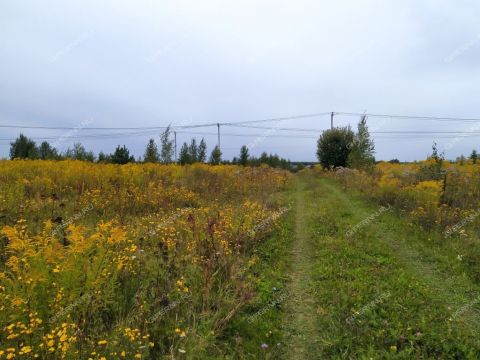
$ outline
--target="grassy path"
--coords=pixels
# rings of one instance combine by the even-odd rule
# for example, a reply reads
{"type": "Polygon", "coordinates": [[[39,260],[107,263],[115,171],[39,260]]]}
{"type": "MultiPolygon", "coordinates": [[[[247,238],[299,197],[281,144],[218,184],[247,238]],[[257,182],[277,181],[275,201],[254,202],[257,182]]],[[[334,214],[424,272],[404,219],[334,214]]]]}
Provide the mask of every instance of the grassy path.
{"type": "Polygon", "coordinates": [[[311,284],[312,262],[312,240],[308,231],[308,225],[307,218],[303,215],[307,213],[305,199],[306,195],[305,184],[300,178],[297,184],[296,197],[295,220],[295,240],[292,247],[292,264],[290,276],[290,280],[289,297],[287,303],[287,309],[291,309],[295,311],[288,311],[286,317],[286,329],[291,340],[287,350],[287,358],[292,359],[309,359],[311,354],[314,350],[315,340],[317,337],[315,319],[315,308],[314,293],[311,284]]]}
{"type": "Polygon", "coordinates": [[[428,234],[410,225],[391,212],[380,212],[378,206],[347,193],[331,181],[316,178],[307,172],[297,178],[295,238],[292,247],[290,270],[289,295],[286,305],[284,329],[286,348],[285,359],[370,359],[387,358],[480,359],[480,306],[480,286],[472,281],[454,265],[458,258],[447,253],[438,245],[429,242],[428,234]],[[346,232],[354,229],[353,234],[347,238],[346,232]]]}

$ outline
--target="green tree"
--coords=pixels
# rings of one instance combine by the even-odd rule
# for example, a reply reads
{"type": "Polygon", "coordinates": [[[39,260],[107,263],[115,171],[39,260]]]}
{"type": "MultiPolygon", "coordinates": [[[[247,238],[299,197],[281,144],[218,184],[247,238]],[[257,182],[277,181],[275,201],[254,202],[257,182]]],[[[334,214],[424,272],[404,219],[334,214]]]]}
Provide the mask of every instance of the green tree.
{"type": "Polygon", "coordinates": [[[135,160],[133,156],[131,156],[129,151],[125,145],[124,144],[122,148],[119,144],[111,156],[111,162],[115,164],[125,164],[130,162],[134,162],[135,160]]]}
{"type": "Polygon", "coordinates": [[[437,144],[434,140],[432,147],[432,155],[429,157],[434,160],[435,160],[435,162],[441,165],[443,163],[444,159],[444,153],[439,153],[437,144]]]}
{"type": "Polygon", "coordinates": [[[106,154],[102,151],[99,152],[97,162],[100,163],[106,163],[111,162],[111,156],[106,154]]]}
{"type": "Polygon", "coordinates": [[[66,152],[65,153],[65,158],[70,159],[84,161],[88,161],[92,162],[96,159],[92,151],[87,151],[84,146],[80,143],[75,143],[72,149],[68,148],[66,152]]]}
{"type": "Polygon", "coordinates": [[[354,137],[351,148],[348,158],[347,163],[349,167],[360,169],[367,169],[372,167],[375,161],[374,154],[375,147],[373,141],[371,140],[366,121],[366,117],[364,114],[358,124],[358,130],[354,137]]]}
{"type": "Polygon", "coordinates": [[[472,151],[472,152],[470,156],[470,160],[472,160],[473,164],[476,164],[478,157],[478,155],[475,149],[473,150],[472,151]]]}
{"type": "Polygon", "coordinates": [[[186,142],[184,142],[180,150],[179,157],[179,163],[183,165],[192,163],[189,146],[188,145],[186,142]]]}
{"type": "Polygon", "coordinates": [[[317,142],[317,150],[316,154],[318,159],[322,166],[326,168],[337,167],[346,167],[348,157],[350,153],[354,136],[354,134],[349,126],[347,127],[342,127],[330,129],[323,132],[320,136],[317,142]]]}
{"type": "Polygon", "coordinates": [[[157,146],[154,140],[155,139],[150,139],[146,147],[144,157],[144,162],[147,162],[154,163],[158,162],[160,157],[159,155],[157,146]]]}
{"type": "Polygon", "coordinates": [[[57,159],[59,158],[57,150],[53,147],[46,141],[42,142],[39,148],[39,155],[40,159],[45,160],[52,160],[57,159]]]}
{"type": "Polygon", "coordinates": [[[13,142],[9,144],[11,145],[10,149],[10,159],[20,158],[22,159],[26,158],[30,159],[34,159],[38,158],[38,149],[35,142],[22,134],[20,134],[18,138],[13,142]]]}
{"type": "Polygon", "coordinates": [[[240,165],[245,166],[248,164],[249,157],[249,153],[248,149],[246,145],[243,145],[240,150],[239,161],[238,161],[240,165]]]}
{"type": "Polygon", "coordinates": [[[198,146],[194,137],[191,141],[189,148],[190,162],[190,163],[194,163],[198,161],[198,146]]]}
{"type": "Polygon", "coordinates": [[[258,164],[265,164],[271,167],[279,168],[288,169],[291,167],[290,161],[286,159],[280,157],[279,155],[275,154],[269,154],[269,155],[265,152],[263,152],[260,156],[258,160],[257,159],[258,164]]]}
{"type": "Polygon", "coordinates": [[[202,138],[199,145],[198,150],[198,161],[203,163],[204,161],[205,163],[206,159],[207,146],[205,141],[204,138],[202,138]]]}
{"type": "Polygon", "coordinates": [[[435,180],[439,180],[445,176],[445,173],[443,169],[444,153],[439,153],[437,143],[433,141],[432,150],[432,154],[427,158],[435,161],[433,163],[429,162],[421,165],[418,172],[418,178],[422,181],[435,180]]]}
{"type": "Polygon", "coordinates": [[[220,164],[221,160],[222,153],[218,145],[212,150],[209,161],[211,165],[216,165],[220,164]]]}
{"type": "Polygon", "coordinates": [[[266,152],[262,152],[260,156],[259,160],[261,164],[269,164],[269,157],[267,153],[266,152]]]}
{"type": "Polygon", "coordinates": [[[171,131],[170,124],[161,135],[160,137],[161,143],[160,158],[159,159],[161,163],[166,164],[171,163],[173,158],[173,142],[174,141],[170,140],[171,131]]]}

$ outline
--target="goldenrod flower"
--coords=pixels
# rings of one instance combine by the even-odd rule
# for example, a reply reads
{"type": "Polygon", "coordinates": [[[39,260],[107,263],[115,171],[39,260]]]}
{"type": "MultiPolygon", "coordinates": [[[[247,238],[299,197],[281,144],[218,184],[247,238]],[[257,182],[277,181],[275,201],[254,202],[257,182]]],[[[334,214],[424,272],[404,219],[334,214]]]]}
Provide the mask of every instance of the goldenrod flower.
{"type": "Polygon", "coordinates": [[[25,354],[27,354],[31,352],[32,350],[33,349],[29,346],[26,346],[22,347],[20,351],[24,353],[25,354]]]}

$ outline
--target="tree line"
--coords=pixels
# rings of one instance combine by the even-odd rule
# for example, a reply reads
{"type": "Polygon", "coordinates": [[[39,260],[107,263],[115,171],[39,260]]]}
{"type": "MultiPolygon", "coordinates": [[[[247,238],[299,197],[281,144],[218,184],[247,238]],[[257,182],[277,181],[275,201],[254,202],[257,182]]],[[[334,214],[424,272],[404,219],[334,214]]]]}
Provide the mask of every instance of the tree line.
{"type": "MultiPolygon", "coordinates": [[[[171,128],[167,127],[160,137],[160,147],[153,138],[148,141],[143,157],[136,160],[125,145],[118,145],[113,153],[107,154],[100,152],[97,158],[92,151],[87,151],[81,143],[75,143],[72,148],[68,148],[65,152],[59,153],[56,148],[46,141],[37,146],[35,142],[22,134],[10,145],[10,158],[56,160],[68,159],[104,163],[124,164],[132,162],[158,163],[167,164],[173,163],[176,157],[171,128]]],[[[367,127],[366,116],[362,116],[357,126],[357,133],[353,132],[350,126],[333,128],[322,132],[317,142],[317,149],[316,154],[319,162],[325,168],[348,167],[367,170],[371,170],[375,162],[374,152],[375,148],[367,127]]],[[[215,146],[208,157],[207,152],[207,145],[203,137],[199,143],[194,137],[189,143],[184,142],[179,151],[177,162],[182,165],[197,163],[209,163],[213,165],[226,164],[236,164],[244,166],[259,166],[263,164],[273,167],[288,169],[292,167],[289,160],[282,158],[275,154],[268,154],[264,152],[257,158],[250,155],[247,146],[243,145],[238,156],[234,157],[232,161],[222,159],[222,153],[219,147],[215,146]]],[[[478,157],[475,150],[470,157],[475,163],[478,157]]]]}
{"type": "MultiPolygon", "coordinates": [[[[61,153],[47,141],[43,141],[39,146],[31,139],[22,134],[10,144],[10,159],[30,159],[53,160],[63,160],[67,159],[103,163],[125,164],[132,162],[157,163],[170,164],[175,162],[175,155],[174,142],[171,138],[172,133],[171,128],[167,128],[160,136],[160,146],[158,146],[154,139],[149,139],[142,158],[136,160],[125,145],[118,145],[112,154],[107,154],[102,151],[97,156],[91,151],[87,151],[81,143],[75,143],[72,147],[61,153]]],[[[205,139],[201,139],[199,144],[194,137],[189,143],[184,142],[180,149],[178,156],[178,163],[182,165],[197,163],[209,163],[213,165],[226,164],[237,164],[245,166],[258,166],[262,164],[286,169],[290,167],[290,161],[282,158],[275,154],[262,153],[259,159],[250,155],[247,146],[242,146],[238,157],[234,157],[232,161],[222,160],[222,153],[219,147],[215,146],[207,159],[207,145],[205,139]]]]}

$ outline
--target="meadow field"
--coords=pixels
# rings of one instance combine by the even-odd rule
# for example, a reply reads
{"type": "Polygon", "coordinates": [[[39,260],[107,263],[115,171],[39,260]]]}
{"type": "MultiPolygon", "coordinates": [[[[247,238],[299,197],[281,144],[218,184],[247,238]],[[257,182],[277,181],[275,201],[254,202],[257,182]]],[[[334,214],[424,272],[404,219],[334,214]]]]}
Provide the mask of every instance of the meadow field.
{"type": "Polygon", "coordinates": [[[199,165],[187,167],[153,164],[105,165],[74,161],[1,161],[0,170],[0,359],[27,358],[54,359],[159,358],[163,356],[204,357],[222,356],[223,351],[215,348],[216,340],[238,311],[256,296],[259,244],[277,225],[287,204],[281,204],[275,195],[291,184],[291,174],[271,169],[199,165]]]}
{"type": "Polygon", "coordinates": [[[384,359],[476,359],[480,357],[480,252],[479,235],[480,165],[469,161],[462,164],[431,158],[423,162],[400,164],[381,162],[367,171],[342,168],[331,171],[317,166],[295,173],[267,167],[247,167],[228,165],[97,164],[79,161],[1,160],[0,164],[0,359],[384,359]]]}

